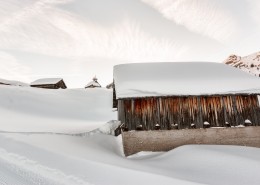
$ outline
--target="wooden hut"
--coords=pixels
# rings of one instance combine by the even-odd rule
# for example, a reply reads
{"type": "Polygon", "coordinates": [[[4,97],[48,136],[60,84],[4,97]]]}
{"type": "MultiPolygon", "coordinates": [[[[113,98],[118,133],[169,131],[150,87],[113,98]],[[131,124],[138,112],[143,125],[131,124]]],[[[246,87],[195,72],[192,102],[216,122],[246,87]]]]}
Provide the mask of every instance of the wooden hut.
{"type": "Polygon", "coordinates": [[[66,89],[67,87],[65,83],[62,78],[42,78],[44,79],[39,79],[35,81],[30,84],[31,87],[43,88],[50,89],[66,89]]]}
{"type": "MultiPolygon", "coordinates": [[[[158,130],[173,131],[184,129],[190,129],[194,130],[202,128],[215,127],[221,128],[228,127],[235,127],[244,124],[246,120],[250,120],[253,126],[260,126],[260,111],[258,97],[260,93],[260,79],[237,69],[224,64],[217,63],[195,62],[186,62],[184,63],[151,63],[129,64],[118,65],[114,67],[114,75],[116,98],[118,101],[118,118],[124,125],[126,129],[134,131],[139,130],[150,131],[146,138],[150,138],[156,136],[158,140],[163,139],[167,134],[161,135],[161,139],[158,135],[158,130]]],[[[122,134],[129,139],[124,139],[124,146],[126,146],[132,138],[139,138],[132,132],[122,134]]],[[[148,150],[156,150],[155,146],[152,145],[148,150]]],[[[144,132],[142,136],[148,134],[144,132]]],[[[170,132],[171,137],[174,132],[170,132]]],[[[197,141],[193,137],[193,142],[197,141]]],[[[128,155],[130,151],[125,151],[128,155]]],[[[260,145],[260,137],[259,139],[259,147],[260,145]]],[[[146,139],[146,142],[150,142],[146,139]]]]}
{"type": "Polygon", "coordinates": [[[98,82],[98,80],[96,76],[95,76],[92,81],[88,83],[85,87],[86,88],[100,88],[101,86],[98,82]]]}

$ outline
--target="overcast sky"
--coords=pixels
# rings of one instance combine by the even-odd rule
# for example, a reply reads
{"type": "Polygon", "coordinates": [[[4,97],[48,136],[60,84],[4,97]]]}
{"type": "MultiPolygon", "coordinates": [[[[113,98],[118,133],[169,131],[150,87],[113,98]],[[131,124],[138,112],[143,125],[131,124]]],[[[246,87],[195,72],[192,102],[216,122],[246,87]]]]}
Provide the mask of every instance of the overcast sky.
{"type": "Polygon", "coordinates": [[[0,0],[0,78],[30,82],[39,78],[50,77],[63,77],[69,88],[83,87],[96,75],[103,87],[113,80],[113,65],[130,62],[154,62],[177,61],[204,61],[221,62],[231,54],[246,55],[256,52],[260,50],[260,0],[255,0],[0,0]]]}

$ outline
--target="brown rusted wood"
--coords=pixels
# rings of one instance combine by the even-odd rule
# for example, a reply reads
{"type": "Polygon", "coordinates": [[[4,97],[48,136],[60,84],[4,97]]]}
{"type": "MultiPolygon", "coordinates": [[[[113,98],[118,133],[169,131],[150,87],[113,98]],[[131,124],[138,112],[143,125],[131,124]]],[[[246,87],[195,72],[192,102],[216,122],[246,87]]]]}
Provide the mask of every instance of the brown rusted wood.
{"type": "Polygon", "coordinates": [[[31,85],[29,86],[39,88],[52,89],[66,89],[67,87],[64,81],[62,80],[60,80],[60,81],[54,84],[43,84],[31,85]]]}
{"type": "Polygon", "coordinates": [[[156,124],[159,124],[161,130],[175,129],[177,124],[178,129],[191,128],[191,124],[195,124],[195,128],[203,128],[203,122],[208,121],[212,127],[224,127],[227,121],[230,125],[228,126],[234,126],[245,123],[243,122],[248,119],[255,125],[260,125],[260,109],[258,99],[256,95],[241,96],[239,95],[234,95],[230,96],[200,96],[194,97],[190,96],[188,97],[160,97],[128,99],[122,99],[118,100],[118,119],[123,123],[124,123],[129,130],[135,130],[137,126],[142,125],[144,130],[154,130],[156,124]]]}

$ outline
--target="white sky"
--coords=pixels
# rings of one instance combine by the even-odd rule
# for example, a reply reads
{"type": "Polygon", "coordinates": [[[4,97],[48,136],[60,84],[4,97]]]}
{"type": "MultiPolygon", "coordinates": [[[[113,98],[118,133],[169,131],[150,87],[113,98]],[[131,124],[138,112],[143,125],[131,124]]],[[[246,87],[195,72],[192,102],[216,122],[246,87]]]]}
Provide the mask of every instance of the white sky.
{"type": "Polygon", "coordinates": [[[111,82],[113,77],[113,66],[120,63],[135,62],[195,61],[206,61],[221,62],[231,54],[246,55],[259,51],[260,37],[260,0],[254,0],[22,0],[0,0],[0,78],[30,82],[42,77],[62,77],[69,88],[83,87],[96,75],[103,87],[111,82]]]}

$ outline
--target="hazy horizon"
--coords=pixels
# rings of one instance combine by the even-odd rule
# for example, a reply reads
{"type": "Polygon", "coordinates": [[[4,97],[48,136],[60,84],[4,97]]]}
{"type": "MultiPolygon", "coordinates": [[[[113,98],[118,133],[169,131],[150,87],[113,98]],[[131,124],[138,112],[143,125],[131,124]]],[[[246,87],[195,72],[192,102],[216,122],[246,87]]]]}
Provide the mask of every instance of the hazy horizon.
{"type": "Polygon", "coordinates": [[[62,77],[69,88],[77,88],[84,87],[96,75],[101,85],[105,86],[113,80],[113,66],[121,63],[138,62],[163,62],[186,61],[200,61],[223,62],[231,53],[243,56],[259,51],[260,35],[260,1],[254,0],[111,0],[107,1],[97,0],[28,0],[24,1],[14,0],[0,0],[0,58],[1,62],[0,73],[0,78],[23,81],[29,83],[39,78],[62,77]]]}

